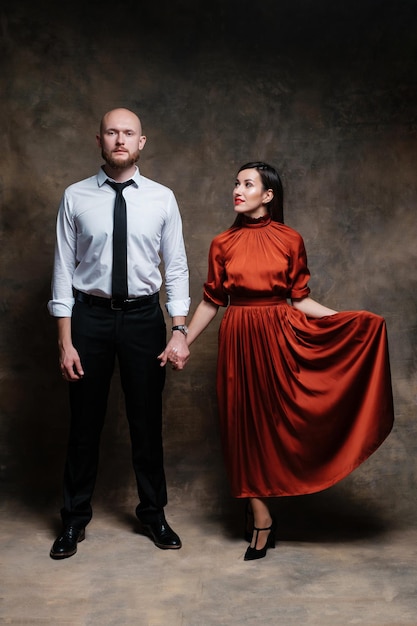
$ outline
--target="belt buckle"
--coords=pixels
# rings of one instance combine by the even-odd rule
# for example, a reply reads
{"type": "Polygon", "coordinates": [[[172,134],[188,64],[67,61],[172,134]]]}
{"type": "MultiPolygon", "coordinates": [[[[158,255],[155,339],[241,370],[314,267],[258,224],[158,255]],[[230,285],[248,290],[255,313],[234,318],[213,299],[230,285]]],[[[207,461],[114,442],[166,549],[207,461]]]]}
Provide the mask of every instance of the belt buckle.
{"type": "Polygon", "coordinates": [[[119,300],[111,298],[110,305],[111,310],[118,311],[124,310],[123,309],[123,301],[119,299],[119,300]]]}

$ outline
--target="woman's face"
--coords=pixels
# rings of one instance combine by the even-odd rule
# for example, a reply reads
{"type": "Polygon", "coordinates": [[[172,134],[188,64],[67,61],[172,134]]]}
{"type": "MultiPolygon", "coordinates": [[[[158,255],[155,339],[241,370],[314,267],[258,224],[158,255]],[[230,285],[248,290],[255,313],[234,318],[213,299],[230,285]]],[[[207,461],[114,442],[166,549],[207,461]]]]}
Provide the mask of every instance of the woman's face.
{"type": "Polygon", "coordinates": [[[248,217],[257,218],[267,214],[266,204],[272,199],[273,193],[271,189],[265,191],[259,172],[255,169],[246,169],[238,173],[233,192],[234,209],[236,213],[248,215],[248,217]]]}

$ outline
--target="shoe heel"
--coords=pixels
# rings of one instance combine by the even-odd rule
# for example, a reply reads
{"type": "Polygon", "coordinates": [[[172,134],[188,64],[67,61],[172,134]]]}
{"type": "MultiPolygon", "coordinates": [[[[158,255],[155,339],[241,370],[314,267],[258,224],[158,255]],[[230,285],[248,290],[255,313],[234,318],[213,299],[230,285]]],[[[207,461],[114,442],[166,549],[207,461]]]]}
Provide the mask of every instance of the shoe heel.
{"type": "Polygon", "coordinates": [[[245,510],[245,520],[244,537],[249,544],[252,540],[253,531],[254,523],[254,518],[249,499],[247,500],[245,510]]]}
{"type": "Polygon", "coordinates": [[[275,549],[276,545],[276,535],[277,523],[274,517],[272,515],[272,523],[270,528],[270,532],[267,541],[268,548],[275,549]]]}
{"type": "Polygon", "coordinates": [[[275,550],[276,544],[276,536],[277,526],[277,522],[274,516],[272,516],[272,519],[271,532],[269,536],[270,543],[270,547],[275,550]]]}

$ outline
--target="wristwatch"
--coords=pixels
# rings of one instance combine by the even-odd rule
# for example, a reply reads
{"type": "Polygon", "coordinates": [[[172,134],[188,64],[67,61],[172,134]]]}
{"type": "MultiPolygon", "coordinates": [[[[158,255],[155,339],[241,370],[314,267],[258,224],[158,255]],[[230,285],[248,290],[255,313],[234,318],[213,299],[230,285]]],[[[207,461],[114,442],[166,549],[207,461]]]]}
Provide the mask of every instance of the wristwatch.
{"type": "Polygon", "coordinates": [[[175,325],[177,326],[173,326],[171,330],[172,332],[177,330],[180,331],[185,337],[188,333],[188,327],[185,325],[175,325]]]}

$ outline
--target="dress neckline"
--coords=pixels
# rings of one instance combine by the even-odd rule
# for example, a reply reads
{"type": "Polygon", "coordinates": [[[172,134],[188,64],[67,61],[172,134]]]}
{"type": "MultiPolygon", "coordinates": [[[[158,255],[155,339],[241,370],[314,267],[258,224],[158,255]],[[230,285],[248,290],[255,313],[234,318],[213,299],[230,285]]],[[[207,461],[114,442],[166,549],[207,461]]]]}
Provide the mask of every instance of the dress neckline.
{"type": "Polygon", "coordinates": [[[260,228],[268,225],[271,221],[271,217],[269,213],[257,218],[253,218],[245,215],[243,215],[242,224],[243,227],[252,228],[260,228]]]}

